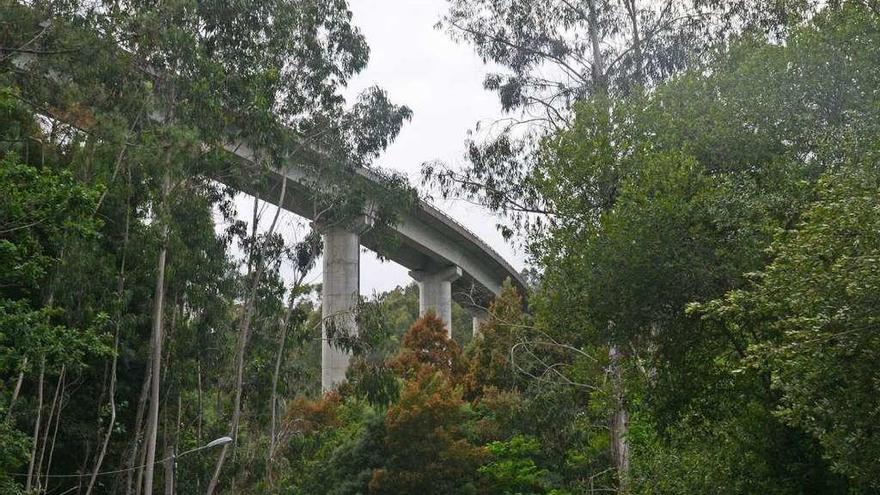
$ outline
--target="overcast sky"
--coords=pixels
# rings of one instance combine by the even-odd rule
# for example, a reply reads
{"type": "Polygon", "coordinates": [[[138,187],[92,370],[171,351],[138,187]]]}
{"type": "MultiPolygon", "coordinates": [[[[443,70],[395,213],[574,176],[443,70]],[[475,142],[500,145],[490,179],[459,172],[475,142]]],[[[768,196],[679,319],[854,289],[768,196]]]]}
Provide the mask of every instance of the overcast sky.
{"type": "MultiPolygon", "coordinates": [[[[363,32],[371,49],[368,67],[352,81],[349,90],[352,95],[370,86],[377,85],[387,90],[394,102],[407,105],[415,112],[412,121],[405,125],[399,137],[379,159],[376,165],[406,173],[414,185],[419,185],[421,162],[439,159],[457,165],[463,163],[464,143],[467,133],[479,121],[490,123],[502,116],[496,95],[483,89],[482,82],[487,69],[469,46],[456,44],[445,33],[434,28],[446,8],[446,0],[348,0],[354,15],[353,21],[363,32]]],[[[437,206],[477,234],[518,269],[523,267],[522,258],[501,237],[495,228],[496,219],[483,209],[464,201],[435,201],[437,206]]],[[[366,251],[361,258],[361,293],[368,294],[408,284],[410,280],[405,269],[391,262],[379,262],[373,253],[366,251]]]]}
{"type": "MultiPolygon", "coordinates": [[[[354,22],[362,31],[370,47],[370,59],[367,68],[352,80],[345,94],[352,102],[365,87],[379,86],[388,91],[393,102],[409,106],[414,111],[412,120],[406,123],[397,139],[375,163],[379,167],[393,169],[406,174],[413,185],[420,186],[420,167],[425,161],[441,160],[453,166],[462,165],[466,135],[479,122],[487,125],[496,121],[502,114],[496,95],[482,89],[482,82],[487,69],[469,46],[456,44],[445,33],[434,28],[446,8],[446,0],[349,0],[354,22]]],[[[504,241],[495,228],[498,219],[482,208],[462,200],[435,200],[435,205],[483,239],[517,269],[523,268],[523,257],[504,241]]],[[[411,280],[406,269],[392,262],[382,262],[369,250],[363,249],[361,260],[361,294],[369,295],[409,284],[411,280]]],[[[279,232],[292,244],[308,230],[305,220],[285,212],[280,219],[279,232]]],[[[237,200],[238,218],[249,222],[253,204],[253,197],[242,195],[237,200]]],[[[321,262],[306,280],[313,283],[321,282],[321,262]]],[[[274,208],[263,203],[261,217],[268,220],[274,213],[274,208]]],[[[288,276],[289,269],[282,269],[288,276]]]]}

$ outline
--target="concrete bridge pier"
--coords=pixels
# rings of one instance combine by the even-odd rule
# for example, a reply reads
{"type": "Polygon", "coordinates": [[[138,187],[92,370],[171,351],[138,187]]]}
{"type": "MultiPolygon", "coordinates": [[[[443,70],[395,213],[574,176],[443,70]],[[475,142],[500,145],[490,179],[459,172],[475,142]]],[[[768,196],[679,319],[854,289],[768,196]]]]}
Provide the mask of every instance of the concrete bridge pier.
{"type": "Polygon", "coordinates": [[[474,339],[480,335],[480,326],[488,321],[489,317],[489,313],[486,309],[477,307],[468,307],[467,310],[472,317],[472,335],[474,339]]]}
{"type": "Polygon", "coordinates": [[[425,315],[429,310],[433,310],[444,323],[447,329],[448,337],[452,338],[452,293],[451,284],[462,275],[462,270],[457,266],[452,265],[438,270],[413,270],[409,272],[410,276],[417,281],[419,288],[419,315],[425,315]]]}
{"type": "Polygon", "coordinates": [[[334,226],[322,230],[323,244],[322,332],[322,391],[329,391],[345,379],[351,353],[339,345],[339,337],[356,336],[358,332],[354,314],[359,298],[359,277],[360,243],[359,230],[334,226]]]}

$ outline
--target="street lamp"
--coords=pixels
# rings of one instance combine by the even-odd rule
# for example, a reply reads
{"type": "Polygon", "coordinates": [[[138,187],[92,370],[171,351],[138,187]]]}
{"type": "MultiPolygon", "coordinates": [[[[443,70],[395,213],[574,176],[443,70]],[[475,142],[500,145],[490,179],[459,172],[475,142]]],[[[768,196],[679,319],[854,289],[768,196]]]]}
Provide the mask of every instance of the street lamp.
{"type": "Polygon", "coordinates": [[[213,440],[205,445],[184,452],[175,456],[179,457],[198,451],[219,446],[225,445],[232,442],[234,440],[228,436],[224,436],[213,440]]]}
{"type": "Polygon", "coordinates": [[[166,493],[172,495],[176,492],[176,477],[177,459],[183,456],[199,451],[225,445],[230,443],[234,440],[228,436],[222,436],[204,445],[184,452],[180,454],[173,454],[167,459],[171,464],[171,478],[166,485],[166,493]]]}

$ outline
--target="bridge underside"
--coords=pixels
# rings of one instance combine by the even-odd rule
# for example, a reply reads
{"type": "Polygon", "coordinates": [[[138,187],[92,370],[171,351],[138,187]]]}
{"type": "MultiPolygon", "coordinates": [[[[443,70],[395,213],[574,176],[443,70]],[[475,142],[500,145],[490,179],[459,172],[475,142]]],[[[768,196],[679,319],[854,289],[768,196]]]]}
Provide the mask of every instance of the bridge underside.
{"type": "MultiPolygon", "coordinates": [[[[353,313],[359,294],[359,246],[367,247],[386,259],[406,267],[419,286],[420,315],[432,310],[445,322],[451,338],[451,307],[453,300],[473,316],[473,333],[477,332],[480,324],[487,316],[486,310],[494,297],[500,292],[503,281],[509,278],[516,287],[525,290],[521,276],[497,254],[470,232],[428,204],[422,203],[409,211],[404,212],[395,226],[372,226],[368,218],[343,226],[320,228],[324,244],[322,309],[324,324],[322,355],[322,388],[327,391],[344,380],[349,358],[347,352],[334,344],[334,337],[341,332],[356,335],[357,330],[353,313]]],[[[267,182],[258,186],[244,184],[240,186],[243,191],[277,205],[283,178],[288,180],[282,208],[312,221],[316,216],[315,186],[295,167],[287,167],[284,172],[276,171],[267,182]]],[[[244,159],[249,159],[248,153],[237,148],[232,151],[244,159]]]]}
{"type": "MultiPolygon", "coordinates": [[[[345,378],[348,359],[346,352],[335,345],[328,334],[334,325],[355,334],[357,330],[353,314],[359,295],[359,246],[365,246],[380,255],[409,269],[420,287],[420,314],[433,309],[444,320],[451,333],[451,304],[453,299],[473,315],[475,332],[492,299],[500,292],[503,281],[508,278],[525,295],[525,284],[521,276],[502,257],[472,233],[426,202],[420,203],[403,213],[395,225],[371,227],[368,223],[347,228],[333,227],[323,229],[324,251],[324,292],[322,300],[324,321],[322,386],[326,391],[345,378]]],[[[310,175],[315,173],[301,163],[321,163],[324,159],[315,151],[303,150],[301,156],[277,169],[265,183],[257,185],[244,181],[235,183],[235,187],[264,200],[277,204],[282,181],[286,181],[286,194],[280,207],[313,221],[317,219],[315,199],[328,184],[318,184],[310,175]]],[[[256,154],[242,143],[231,142],[224,148],[240,161],[254,166],[256,154]]],[[[20,70],[27,71],[35,57],[25,54],[17,54],[12,61],[20,70]]],[[[367,169],[359,168],[351,171],[357,180],[376,182],[376,174],[367,169]]],[[[60,84],[66,84],[64,75],[47,73],[42,76],[60,84]]],[[[164,113],[156,110],[148,117],[159,122],[166,118],[164,113]]],[[[216,178],[220,182],[234,181],[235,174],[216,178]]]]}

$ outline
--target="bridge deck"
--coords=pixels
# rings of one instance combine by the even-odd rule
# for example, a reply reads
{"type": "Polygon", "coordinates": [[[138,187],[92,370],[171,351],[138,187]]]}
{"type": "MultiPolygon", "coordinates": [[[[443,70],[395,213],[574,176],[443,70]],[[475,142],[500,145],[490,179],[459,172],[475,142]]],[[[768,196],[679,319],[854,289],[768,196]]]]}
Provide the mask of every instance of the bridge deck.
{"type": "MultiPolygon", "coordinates": [[[[500,292],[503,281],[508,278],[524,295],[526,285],[522,276],[498,253],[468,229],[425,201],[419,201],[417,206],[401,214],[399,222],[393,226],[375,228],[361,235],[361,244],[384,258],[395,262],[410,270],[430,271],[453,265],[462,269],[462,276],[453,283],[453,298],[464,307],[486,308],[494,296],[500,292]]],[[[246,192],[273,203],[277,203],[277,192],[281,187],[282,173],[288,182],[283,208],[309,220],[315,220],[315,205],[311,199],[315,193],[314,181],[303,168],[292,163],[284,167],[284,171],[276,170],[270,181],[259,190],[247,189],[254,186],[242,185],[246,192]]],[[[253,153],[245,146],[238,145],[227,149],[241,159],[252,163],[253,153]]],[[[364,180],[375,180],[374,172],[361,168],[356,171],[364,180]]]]}

